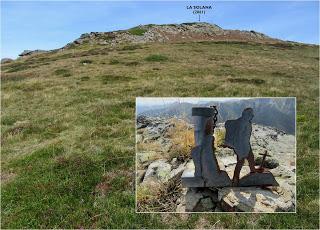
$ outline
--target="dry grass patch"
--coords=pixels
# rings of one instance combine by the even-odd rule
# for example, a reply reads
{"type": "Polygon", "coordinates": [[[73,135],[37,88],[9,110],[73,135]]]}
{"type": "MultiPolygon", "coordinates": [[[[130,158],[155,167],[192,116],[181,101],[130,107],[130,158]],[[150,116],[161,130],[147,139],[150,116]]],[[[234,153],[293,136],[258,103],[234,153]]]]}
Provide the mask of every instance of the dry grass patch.
{"type": "Polygon", "coordinates": [[[194,146],[194,130],[189,127],[187,122],[180,120],[174,119],[174,124],[175,124],[174,128],[169,130],[168,133],[169,138],[172,140],[172,144],[173,144],[169,152],[169,158],[171,159],[175,157],[176,157],[182,160],[186,160],[186,159],[190,158],[191,151],[194,146]]]}
{"type": "Polygon", "coordinates": [[[219,147],[224,144],[225,136],[226,132],[224,128],[220,129],[215,130],[214,134],[215,140],[215,147],[219,147]]]}
{"type": "Polygon", "coordinates": [[[151,141],[153,142],[146,142],[148,143],[141,142],[137,144],[137,150],[140,151],[151,151],[162,152],[162,147],[160,143],[156,141],[151,141]]]}
{"type": "Polygon", "coordinates": [[[181,186],[181,172],[167,182],[162,184],[153,183],[148,185],[142,185],[138,186],[137,195],[137,206],[138,212],[175,212],[176,208],[176,201],[180,196],[182,187],[181,186]]]}

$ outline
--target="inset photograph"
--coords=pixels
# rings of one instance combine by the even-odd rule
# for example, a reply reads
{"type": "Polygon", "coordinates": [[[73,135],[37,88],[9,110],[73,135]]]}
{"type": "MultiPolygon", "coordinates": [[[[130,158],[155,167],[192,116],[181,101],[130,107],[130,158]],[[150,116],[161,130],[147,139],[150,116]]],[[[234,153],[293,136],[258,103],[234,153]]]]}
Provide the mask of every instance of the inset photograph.
{"type": "Polygon", "coordinates": [[[179,213],[192,212],[255,212],[259,213],[296,212],[296,99],[292,97],[279,98],[194,98],[138,97],[136,101],[136,212],[175,212],[179,213]]]}

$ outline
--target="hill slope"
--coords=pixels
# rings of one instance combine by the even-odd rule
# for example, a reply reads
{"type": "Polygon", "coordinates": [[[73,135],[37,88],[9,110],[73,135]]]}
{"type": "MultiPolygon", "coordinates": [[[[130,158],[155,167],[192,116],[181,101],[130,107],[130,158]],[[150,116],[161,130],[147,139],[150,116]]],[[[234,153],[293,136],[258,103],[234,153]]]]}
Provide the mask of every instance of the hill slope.
{"type": "Polygon", "coordinates": [[[103,45],[86,43],[48,53],[39,53],[2,65],[1,74],[2,105],[1,134],[2,147],[1,166],[2,189],[1,194],[2,228],[188,228],[196,228],[204,225],[225,228],[319,228],[318,215],[318,110],[318,87],[319,47],[300,44],[264,43],[229,41],[184,41],[186,42],[131,44],[120,44],[114,47],[103,45]],[[297,147],[297,214],[285,215],[230,215],[226,218],[218,215],[193,215],[182,217],[178,215],[136,214],[134,209],[135,203],[134,178],[135,170],[135,100],[136,96],[218,96],[222,97],[233,96],[296,96],[298,108],[297,147]]]}

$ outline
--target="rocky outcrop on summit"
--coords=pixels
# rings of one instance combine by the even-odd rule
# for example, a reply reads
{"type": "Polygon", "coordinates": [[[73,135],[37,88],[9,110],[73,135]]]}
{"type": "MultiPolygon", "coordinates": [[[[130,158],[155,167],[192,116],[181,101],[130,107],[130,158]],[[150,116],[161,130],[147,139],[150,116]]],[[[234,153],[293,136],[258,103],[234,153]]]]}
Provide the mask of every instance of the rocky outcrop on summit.
{"type": "Polygon", "coordinates": [[[9,58],[2,58],[1,60],[1,64],[4,64],[9,63],[13,61],[13,59],[9,58]]]}
{"type": "Polygon", "coordinates": [[[28,56],[34,54],[46,53],[50,51],[42,50],[36,49],[38,50],[25,50],[20,54],[18,55],[21,57],[28,56]]]}
{"type": "Polygon", "coordinates": [[[272,38],[264,34],[254,31],[232,30],[224,29],[214,24],[202,22],[196,22],[194,23],[170,24],[158,25],[152,24],[142,25],[126,30],[122,30],[107,32],[96,32],[84,33],[77,39],[61,48],[48,51],[42,50],[26,50],[19,54],[20,57],[26,57],[31,55],[58,51],[85,44],[105,45],[111,48],[121,44],[134,44],[153,43],[155,42],[162,43],[196,41],[234,41],[245,42],[268,43],[280,43],[285,41],[272,38]]]}
{"type": "Polygon", "coordinates": [[[114,46],[123,43],[137,43],[160,42],[171,42],[194,41],[243,41],[266,42],[280,42],[280,40],[271,38],[261,33],[254,31],[226,30],[216,25],[203,22],[191,23],[173,24],[157,25],[152,24],[146,25],[142,25],[126,30],[122,30],[110,32],[94,32],[83,34],[78,39],[73,42],[68,44],[65,48],[75,45],[79,45],[88,43],[93,44],[107,45],[114,46]]]}

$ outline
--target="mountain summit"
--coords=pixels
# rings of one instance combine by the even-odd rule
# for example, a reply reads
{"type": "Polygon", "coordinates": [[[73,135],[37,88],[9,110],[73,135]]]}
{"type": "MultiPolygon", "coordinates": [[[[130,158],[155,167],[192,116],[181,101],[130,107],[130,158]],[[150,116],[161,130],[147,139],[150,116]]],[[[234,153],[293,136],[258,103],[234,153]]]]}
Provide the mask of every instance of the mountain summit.
{"type": "Polygon", "coordinates": [[[242,41],[265,42],[279,42],[280,40],[271,38],[261,33],[254,31],[226,30],[214,24],[210,24],[205,22],[197,22],[193,23],[171,24],[158,25],[152,24],[144,25],[140,25],[127,30],[122,30],[110,32],[94,32],[82,34],[80,37],[73,42],[68,44],[66,47],[88,43],[92,44],[111,45],[115,45],[121,43],[136,43],[159,42],[172,42],[209,40],[210,41],[242,41]]]}
{"type": "MultiPolygon", "coordinates": [[[[154,25],[156,24],[140,25],[126,30],[122,30],[107,32],[98,32],[84,33],[77,39],[61,48],[62,49],[66,49],[85,44],[91,44],[112,46],[116,46],[119,44],[126,44],[130,43],[134,44],[143,43],[168,43],[194,41],[237,41],[244,42],[267,43],[275,43],[284,42],[281,40],[272,38],[262,33],[251,30],[252,31],[230,30],[221,28],[217,25],[204,22],[195,22],[193,23],[172,24],[154,25]]],[[[33,51],[29,50],[26,50],[18,56],[28,56],[37,53],[43,53],[48,51],[38,50],[33,51]]]]}

